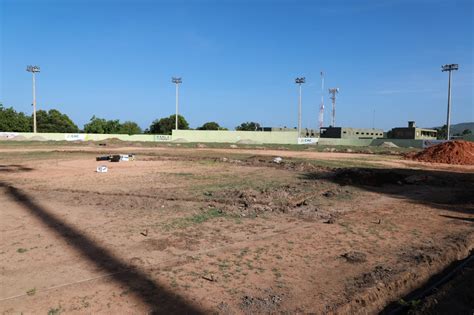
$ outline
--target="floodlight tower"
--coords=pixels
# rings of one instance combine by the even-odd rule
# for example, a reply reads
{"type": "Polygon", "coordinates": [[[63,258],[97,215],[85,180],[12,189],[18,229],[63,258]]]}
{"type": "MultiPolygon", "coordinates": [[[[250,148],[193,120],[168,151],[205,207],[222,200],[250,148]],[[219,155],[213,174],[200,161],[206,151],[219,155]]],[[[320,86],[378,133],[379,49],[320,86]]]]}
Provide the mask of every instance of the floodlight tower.
{"type": "Polygon", "coordinates": [[[179,98],[179,84],[183,83],[182,82],[182,78],[180,77],[172,77],[172,83],[174,83],[176,87],[176,109],[175,126],[175,130],[178,130],[178,116],[179,98]]]}
{"type": "Polygon", "coordinates": [[[324,123],[324,74],[321,70],[320,76],[321,74],[321,101],[319,115],[319,128],[322,128],[324,123]]]}
{"type": "Polygon", "coordinates": [[[335,127],[335,113],[336,99],[336,95],[339,91],[339,88],[330,88],[329,90],[329,94],[331,94],[330,100],[331,98],[332,102],[332,121],[331,126],[334,127],[335,127]]]}
{"type": "Polygon", "coordinates": [[[458,64],[446,64],[441,67],[443,72],[449,71],[448,88],[448,98],[447,119],[447,124],[446,122],[447,128],[447,134],[446,136],[447,140],[450,140],[450,123],[451,103],[451,81],[452,71],[458,70],[458,64]]]}
{"type": "Polygon", "coordinates": [[[300,77],[295,79],[295,83],[299,85],[299,98],[298,117],[298,138],[300,137],[301,133],[301,128],[302,128],[301,124],[302,106],[302,84],[306,83],[305,82],[305,77],[300,77]]]}
{"type": "Polygon", "coordinates": [[[33,102],[33,132],[35,133],[37,132],[36,113],[36,95],[35,78],[35,74],[40,72],[40,67],[38,66],[28,65],[26,69],[26,71],[31,72],[32,74],[32,82],[33,102]]]}

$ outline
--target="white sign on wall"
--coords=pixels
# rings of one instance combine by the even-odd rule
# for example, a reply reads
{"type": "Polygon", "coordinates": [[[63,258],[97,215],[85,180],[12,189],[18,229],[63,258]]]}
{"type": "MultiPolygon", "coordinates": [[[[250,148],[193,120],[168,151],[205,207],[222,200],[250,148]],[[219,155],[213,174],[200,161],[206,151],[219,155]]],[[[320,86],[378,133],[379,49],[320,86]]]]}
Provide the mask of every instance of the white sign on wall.
{"type": "Polygon", "coordinates": [[[155,141],[170,141],[172,140],[172,136],[170,135],[155,135],[155,141]]]}
{"type": "Polygon", "coordinates": [[[14,138],[20,134],[13,132],[0,132],[0,137],[3,138],[11,139],[14,138]]]}
{"type": "Polygon", "coordinates": [[[86,134],[65,134],[65,140],[68,141],[85,141],[86,134]]]}
{"type": "Polygon", "coordinates": [[[319,138],[298,138],[298,144],[314,144],[318,142],[319,138]]]}

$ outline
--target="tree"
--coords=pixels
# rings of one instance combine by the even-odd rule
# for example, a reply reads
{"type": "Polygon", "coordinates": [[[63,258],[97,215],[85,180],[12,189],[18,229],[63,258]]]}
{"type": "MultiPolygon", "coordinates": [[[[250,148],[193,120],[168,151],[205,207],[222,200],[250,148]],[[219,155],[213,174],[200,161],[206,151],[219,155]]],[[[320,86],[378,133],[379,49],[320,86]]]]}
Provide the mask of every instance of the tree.
{"type": "Polygon", "coordinates": [[[235,128],[236,130],[241,131],[255,131],[259,129],[260,128],[260,124],[255,122],[245,122],[235,128]]]}
{"type": "Polygon", "coordinates": [[[108,120],[100,118],[99,118],[94,115],[90,120],[90,122],[84,125],[84,132],[88,133],[107,134],[115,134],[120,133],[121,125],[119,120],[108,120]]]}
{"type": "Polygon", "coordinates": [[[12,107],[8,108],[4,108],[3,104],[0,102],[0,131],[7,132],[32,132],[32,119],[28,116],[21,112],[16,112],[12,107]]]}
{"type": "Polygon", "coordinates": [[[469,129],[465,129],[464,131],[463,129],[462,135],[465,135],[472,134],[472,131],[469,129]]]}
{"type": "Polygon", "coordinates": [[[121,134],[130,134],[128,135],[138,134],[142,133],[142,131],[140,127],[139,127],[137,123],[130,121],[125,121],[125,122],[121,124],[119,132],[121,134]]]}
{"type": "Polygon", "coordinates": [[[437,132],[437,139],[442,140],[442,139],[446,139],[447,133],[447,126],[446,124],[444,125],[440,128],[436,128],[437,132]]]}
{"type": "Polygon", "coordinates": [[[104,119],[99,118],[94,115],[87,124],[84,125],[84,132],[89,133],[104,134],[106,129],[107,121],[104,119]]]}
{"type": "MultiPolygon", "coordinates": [[[[175,120],[176,114],[175,116],[174,114],[170,116],[165,118],[157,119],[153,121],[149,128],[149,133],[154,134],[171,134],[173,129],[175,129],[175,120]]],[[[185,118],[183,116],[179,115],[178,116],[178,128],[182,130],[185,130],[189,129],[189,125],[185,118]]]]}
{"type": "Polygon", "coordinates": [[[41,110],[37,111],[36,115],[37,125],[37,132],[63,133],[75,133],[79,131],[79,129],[70,118],[66,115],[55,109],[48,110],[50,111],[41,110]]]}
{"type": "Polygon", "coordinates": [[[197,130],[220,130],[221,128],[217,122],[207,122],[202,125],[202,126],[197,128],[197,130]]]}

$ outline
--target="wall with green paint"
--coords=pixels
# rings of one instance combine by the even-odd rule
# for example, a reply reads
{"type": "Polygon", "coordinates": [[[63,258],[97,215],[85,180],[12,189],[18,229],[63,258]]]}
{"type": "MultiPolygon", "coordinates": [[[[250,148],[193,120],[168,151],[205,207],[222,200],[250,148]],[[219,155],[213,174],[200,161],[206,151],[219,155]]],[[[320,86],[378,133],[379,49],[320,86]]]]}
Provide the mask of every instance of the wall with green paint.
{"type": "Polygon", "coordinates": [[[234,131],[212,130],[173,130],[172,135],[173,137],[173,141],[193,142],[234,143],[261,144],[297,144],[297,131],[286,131],[282,132],[276,131],[269,132],[259,131],[234,131]]]}
{"type": "Polygon", "coordinates": [[[101,141],[113,138],[118,139],[124,141],[149,141],[153,142],[160,141],[171,141],[172,137],[169,135],[151,135],[145,134],[135,135],[113,134],[76,134],[54,133],[27,133],[5,132],[0,132],[0,140],[10,140],[41,141],[90,141],[88,140],[97,141],[101,141]]]}

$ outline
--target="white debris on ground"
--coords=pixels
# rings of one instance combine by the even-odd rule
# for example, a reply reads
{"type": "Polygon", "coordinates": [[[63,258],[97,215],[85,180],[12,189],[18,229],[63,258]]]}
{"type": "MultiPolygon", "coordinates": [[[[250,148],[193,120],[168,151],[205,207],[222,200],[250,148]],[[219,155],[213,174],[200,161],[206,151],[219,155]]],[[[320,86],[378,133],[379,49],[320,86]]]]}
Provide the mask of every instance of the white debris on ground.
{"type": "Polygon", "coordinates": [[[280,164],[283,160],[281,157],[275,157],[273,160],[274,163],[280,164]]]}
{"type": "Polygon", "coordinates": [[[101,165],[97,167],[96,172],[101,173],[107,173],[108,171],[108,170],[107,166],[103,165],[101,165]]]}

